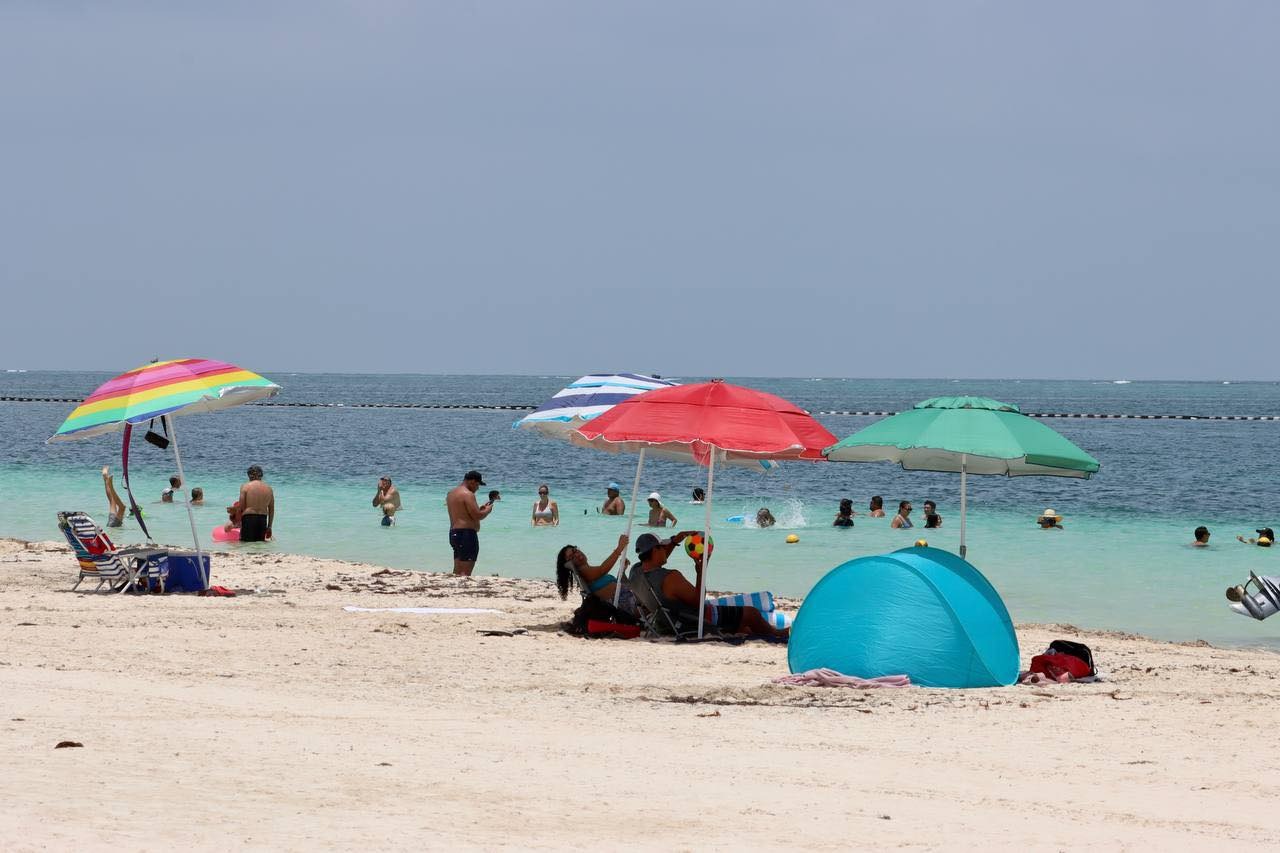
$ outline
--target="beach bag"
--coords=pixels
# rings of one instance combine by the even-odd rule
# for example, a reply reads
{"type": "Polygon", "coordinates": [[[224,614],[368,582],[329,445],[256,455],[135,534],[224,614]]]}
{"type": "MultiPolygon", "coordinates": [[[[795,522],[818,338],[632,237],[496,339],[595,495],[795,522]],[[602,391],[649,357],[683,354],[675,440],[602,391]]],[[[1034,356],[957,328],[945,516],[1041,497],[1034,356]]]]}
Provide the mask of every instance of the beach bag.
{"type": "Polygon", "coordinates": [[[1053,640],[1043,654],[1034,656],[1031,661],[1030,672],[1043,674],[1056,679],[1063,673],[1069,674],[1073,680],[1097,675],[1090,649],[1084,644],[1066,640],[1053,640]]]}

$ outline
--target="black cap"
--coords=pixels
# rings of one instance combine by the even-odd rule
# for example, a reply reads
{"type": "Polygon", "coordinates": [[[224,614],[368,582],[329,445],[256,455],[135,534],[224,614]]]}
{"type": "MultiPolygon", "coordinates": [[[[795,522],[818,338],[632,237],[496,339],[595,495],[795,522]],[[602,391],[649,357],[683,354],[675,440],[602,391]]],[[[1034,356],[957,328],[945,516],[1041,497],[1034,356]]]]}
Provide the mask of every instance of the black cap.
{"type": "Polygon", "coordinates": [[[480,472],[475,470],[469,470],[464,476],[464,481],[471,480],[477,481],[482,486],[487,485],[484,481],[480,472]]]}
{"type": "Polygon", "coordinates": [[[1274,543],[1275,537],[1271,527],[1266,527],[1256,530],[1260,537],[1265,537],[1272,540],[1274,543]]]}
{"type": "Polygon", "coordinates": [[[671,543],[671,539],[661,539],[657,536],[651,533],[644,533],[639,536],[636,541],[636,552],[638,556],[642,557],[655,548],[661,545],[667,545],[671,543]]]}

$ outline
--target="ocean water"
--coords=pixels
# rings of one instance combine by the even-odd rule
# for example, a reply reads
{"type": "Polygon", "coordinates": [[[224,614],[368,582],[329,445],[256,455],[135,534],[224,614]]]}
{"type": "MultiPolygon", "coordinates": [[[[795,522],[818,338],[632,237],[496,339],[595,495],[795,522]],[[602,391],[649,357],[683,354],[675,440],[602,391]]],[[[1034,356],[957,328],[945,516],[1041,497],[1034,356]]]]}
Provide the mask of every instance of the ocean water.
{"type": "MultiPolygon", "coordinates": [[[[354,403],[539,404],[574,377],[272,374],[284,389],[278,401],[335,404],[317,407],[252,406],[177,420],[189,482],[204,488],[208,505],[195,509],[203,546],[303,553],[419,570],[451,569],[443,496],[469,467],[479,468],[504,499],[484,525],[477,573],[551,578],[557,549],[574,543],[596,558],[613,547],[626,522],[597,514],[608,480],[620,481],[628,498],[636,457],[581,449],[510,428],[519,411],[353,408],[354,403]],[[214,546],[209,538],[251,463],[261,464],[277,494],[276,544],[214,546]],[[382,528],[371,502],[379,475],[392,475],[406,503],[395,528],[382,528]],[[532,529],[528,519],[538,483],[546,482],[561,509],[559,529],[532,529]]],[[[968,558],[994,582],[1016,621],[1067,622],[1084,627],[1127,630],[1161,638],[1280,648],[1280,618],[1259,623],[1228,611],[1222,590],[1254,572],[1280,575],[1280,550],[1245,546],[1234,537],[1280,523],[1280,484],[1272,471],[1280,440],[1280,422],[1056,419],[1045,421],[1102,461],[1102,472],[1093,479],[970,477],[968,558]],[[1040,531],[1033,520],[1048,506],[1065,515],[1064,531],[1040,531]],[[1187,547],[1199,523],[1214,531],[1210,549],[1187,547]]],[[[923,538],[952,551],[958,546],[958,477],[875,464],[791,463],[771,473],[734,468],[717,472],[712,528],[717,547],[709,575],[712,588],[804,595],[826,571],[853,557],[889,552],[923,538]],[[896,531],[863,513],[872,494],[881,494],[890,513],[900,499],[935,500],[946,522],[941,530],[896,531]],[[726,517],[753,512],[770,506],[780,525],[767,531],[725,522],[726,517]],[[851,497],[859,513],[854,529],[829,526],[841,497],[851,497]]],[[[1091,382],[730,378],[781,395],[813,411],[899,410],[932,395],[970,393],[1017,403],[1026,411],[1259,416],[1280,414],[1280,383],[1091,382]]],[[[105,521],[100,467],[111,464],[119,482],[120,436],[46,445],[72,403],[0,403],[0,535],[58,540],[54,514],[58,509],[83,509],[105,521]]],[[[174,468],[172,455],[137,439],[130,458],[134,490],[159,541],[189,544],[190,532],[184,508],[157,500],[174,468]]],[[[689,503],[692,487],[705,484],[705,469],[656,460],[646,466],[640,492],[660,491],[684,528],[703,528],[705,509],[689,503]]],[[[84,397],[110,373],[0,372],[0,396],[84,397]]],[[[839,438],[854,432],[875,418],[826,414],[819,419],[839,438]]],[[[140,540],[138,527],[129,521],[117,541],[140,540]]]]}

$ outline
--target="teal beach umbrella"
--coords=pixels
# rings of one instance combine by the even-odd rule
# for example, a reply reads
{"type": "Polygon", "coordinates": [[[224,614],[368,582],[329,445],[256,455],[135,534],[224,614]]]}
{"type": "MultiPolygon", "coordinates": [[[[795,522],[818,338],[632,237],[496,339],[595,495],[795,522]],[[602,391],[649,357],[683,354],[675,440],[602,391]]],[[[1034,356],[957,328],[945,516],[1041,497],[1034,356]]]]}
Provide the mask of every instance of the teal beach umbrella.
{"type": "Polygon", "coordinates": [[[961,475],[960,557],[966,556],[965,533],[967,474],[1088,478],[1100,469],[1100,462],[1048,426],[1021,413],[1017,406],[984,397],[936,397],[916,404],[913,408],[881,420],[825,449],[828,460],[843,462],[898,462],[904,470],[955,472],[961,475]]]}

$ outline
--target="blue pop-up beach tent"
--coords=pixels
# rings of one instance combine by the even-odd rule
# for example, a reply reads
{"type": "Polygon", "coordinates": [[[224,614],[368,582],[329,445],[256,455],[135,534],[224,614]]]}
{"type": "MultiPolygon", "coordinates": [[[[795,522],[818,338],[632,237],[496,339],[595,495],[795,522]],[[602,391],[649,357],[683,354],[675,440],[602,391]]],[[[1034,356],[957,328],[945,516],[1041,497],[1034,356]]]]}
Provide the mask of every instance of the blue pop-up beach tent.
{"type": "Polygon", "coordinates": [[[1019,650],[1011,619],[998,593],[976,568],[958,556],[934,547],[911,547],[886,555],[856,558],[830,571],[809,593],[795,619],[788,646],[789,667],[793,673],[822,667],[865,678],[906,673],[916,685],[935,687],[990,687],[1014,684],[1019,673],[1019,650]]]}

